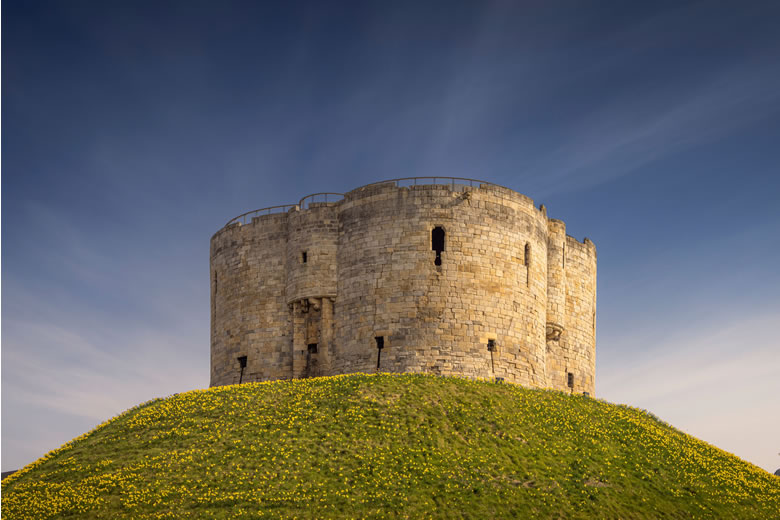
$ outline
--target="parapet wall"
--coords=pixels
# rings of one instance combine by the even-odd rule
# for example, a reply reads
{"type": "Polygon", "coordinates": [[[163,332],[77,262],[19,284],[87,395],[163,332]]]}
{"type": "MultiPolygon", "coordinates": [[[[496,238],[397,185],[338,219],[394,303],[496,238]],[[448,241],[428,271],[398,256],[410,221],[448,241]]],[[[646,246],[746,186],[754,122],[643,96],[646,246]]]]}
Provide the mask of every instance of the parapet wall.
{"type": "Polygon", "coordinates": [[[501,379],[529,386],[593,393],[595,372],[595,246],[566,237],[563,222],[548,219],[544,208],[537,209],[531,199],[511,190],[490,184],[426,184],[401,187],[391,181],[358,188],[344,195],[343,200],[256,218],[246,225],[232,224],[213,235],[211,249],[212,303],[212,386],[248,381],[374,371],[419,372],[501,379]],[[238,357],[248,358],[242,373],[238,357]]]}

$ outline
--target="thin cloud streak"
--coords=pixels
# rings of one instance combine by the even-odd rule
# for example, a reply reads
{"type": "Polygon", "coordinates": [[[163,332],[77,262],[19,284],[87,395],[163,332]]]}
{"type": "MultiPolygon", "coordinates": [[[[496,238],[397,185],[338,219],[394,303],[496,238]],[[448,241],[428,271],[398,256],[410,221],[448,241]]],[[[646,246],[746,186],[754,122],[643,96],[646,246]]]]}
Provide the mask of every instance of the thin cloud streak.
{"type": "Polygon", "coordinates": [[[192,329],[176,327],[133,329],[119,317],[99,323],[78,318],[91,315],[90,309],[70,309],[59,312],[41,300],[35,319],[21,319],[12,315],[3,328],[3,353],[2,376],[4,415],[2,440],[4,470],[21,467],[77,434],[145,400],[187,390],[208,387],[208,353],[207,326],[192,329]],[[26,418],[32,415],[57,418],[66,428],[58,430],[58,434],[35,432],[40,425],[26,418]],[[47,440],[48,444],[32,444],[35,437],[47,440]]]}
{"type": "Polygon", "coordinates": [[[582,190],[632,173],[638,168],[692,147],[708,143],[735,133],[748,126],[778,113],[780,96],[780,77],[773,61],[765,60],[723,70],[721,74],[692,90],[683,98],[671,101],[665,93],[651,94],[629,99],[624,98],[607,106],[602,106],[570,127],[568,140],[547,155],[553,160],[545,160],[533,166],[535,170],[549,172],[535,189],[539,196],[545,197],[562,192],[582,190]]]}

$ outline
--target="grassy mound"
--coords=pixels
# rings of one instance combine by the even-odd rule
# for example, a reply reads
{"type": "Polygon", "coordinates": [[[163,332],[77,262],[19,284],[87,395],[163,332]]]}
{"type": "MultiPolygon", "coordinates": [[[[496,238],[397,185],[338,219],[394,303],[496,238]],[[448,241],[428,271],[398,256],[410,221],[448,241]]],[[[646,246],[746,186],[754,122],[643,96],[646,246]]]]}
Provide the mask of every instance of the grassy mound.
{"type": "Polygon", "coordinates": [[[3,519],[36,518],[315,518],[338,517],[367,518],[780,518],[780,478],[676,430],[643,411],[559,392],[531,390],[508,384],[419,375],[357,375],[223,387],[185,393],[147,403],[120,415],[2,481],[3,519]]]}

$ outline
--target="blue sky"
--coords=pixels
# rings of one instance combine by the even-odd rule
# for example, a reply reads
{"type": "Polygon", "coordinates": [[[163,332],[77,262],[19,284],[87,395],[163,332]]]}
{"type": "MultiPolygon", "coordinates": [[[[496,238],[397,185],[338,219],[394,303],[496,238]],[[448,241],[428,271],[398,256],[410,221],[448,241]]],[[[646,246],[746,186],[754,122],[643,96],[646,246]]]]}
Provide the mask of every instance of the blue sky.
{"type": "Polygon", "coordinates": [[[598,249],[597,396],[645,408],[679,428],[771,471],[779,467],[780,319],[780,38],[776,30],[780,9],[776,2],[172,2],[3,2],[2,21],[2,471],[15,469],[141,401],[208,385],[209,343],[208,249],[210,236],[233,216],[255,208],[295,202],[308,193],[349,189],[386,178],[429,175],[479,178],[510,187],[546,205],[550,216],[566,220],[569,235],[592,238],[598,249]]]}

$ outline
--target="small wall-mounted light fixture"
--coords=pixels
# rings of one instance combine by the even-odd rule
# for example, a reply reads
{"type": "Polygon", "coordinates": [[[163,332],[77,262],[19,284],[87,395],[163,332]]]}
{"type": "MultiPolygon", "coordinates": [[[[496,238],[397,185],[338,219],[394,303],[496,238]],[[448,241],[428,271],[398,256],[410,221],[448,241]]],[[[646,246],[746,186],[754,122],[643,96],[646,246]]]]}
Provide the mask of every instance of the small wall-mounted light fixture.
{"type": "Polygon", "coordinates": [[[246,368],[247,364],[247,356],[239,356],[237,359],[240,365],[240,375],[239,384],[243,383],[242,382],[244,369],[246,368]]]}
{"type": "Polygon", "coordinates": [[[384,347],[384,336],[377,336],[375,337],[377,352],[377,370],[380,369],[381,357],[381,352],[384,347]]]}

